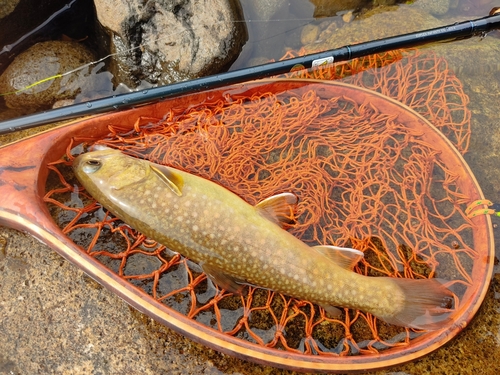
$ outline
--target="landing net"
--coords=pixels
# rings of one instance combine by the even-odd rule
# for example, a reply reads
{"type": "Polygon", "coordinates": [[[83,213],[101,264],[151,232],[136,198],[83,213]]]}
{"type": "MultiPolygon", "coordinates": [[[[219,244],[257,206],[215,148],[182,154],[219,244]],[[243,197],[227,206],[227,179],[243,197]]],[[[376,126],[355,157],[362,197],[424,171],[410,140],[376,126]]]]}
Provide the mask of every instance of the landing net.
{"type": "MultiPolygon", "coordinates": [[[[190,109],[170,109],[159,119],[139,119],[133,131],[122,129],[118,123],[109,125],[110,135],[97,143],[120,149],[128,154],[181,169],[220,183],[252,204],[280,192],[293,192],[299,196],[297,222],[289,231],[310,245],[331,244],[359,249],[366,255],[354,271],[365,275],[416,278],[438,277],[452,281],[447,284],[454,292],[457,305],[471,283],[472,264],[477,255],[472,246],[472,226],[463,213],[469,199],[460,192],[456,182],[457,174],[436,157],[447,150],[440,145],[423,142],[420,133],[397,121],[396,115],[384,112],[369,103],[359,104],[347,97],[323,97],[319,91],[306,89],[283,92],[262,92],[251,97],[239,97],[203,103],[190,109]]],[[[318,306],[270,291],[249,287],[246,297],[223,293],[208,280],[197,265],[129,228],[100,207],[79,185],[69,167],[75,155],[91,145],[75,139],[65,158],[51,165],[52,177],[45,199],[55,220],[69,237],[106,266],[162,303],[198,322],[232,336],[264,346],[296,353],[325,356],[376,354],[389,348],[407,346],[423,332],[388,325],[363,312],[345,309],[340,319],[329,318],[318,306]]],[[[291,74],[303,78],[338,79],[385,94],[417,111],[443,132],[463,154],[467,150],[470,134],[470,114],[466,107],[468,100],[459,81],[448,69],[445,60],[429,54],[392,52],[310,72],[291,74]]]]}

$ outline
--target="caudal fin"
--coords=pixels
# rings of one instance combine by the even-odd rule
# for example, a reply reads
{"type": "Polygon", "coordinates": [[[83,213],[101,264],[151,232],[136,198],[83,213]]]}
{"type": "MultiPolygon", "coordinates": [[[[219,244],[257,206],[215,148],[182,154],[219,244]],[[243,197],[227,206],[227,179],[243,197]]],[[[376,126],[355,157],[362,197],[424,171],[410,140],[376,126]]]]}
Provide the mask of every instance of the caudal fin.
{"type": "Polygon", "coordinates": [[[405,299],[402,309],[396,314],[390,317],[380,317],[385,321],[391,324],[418,329],[431,330],[436,330],[442,328],[451,321],[453,298],[453,293],[442,285],[438,279],[397,279],[393,279],[396,284],[404,293],[405,299]]]}

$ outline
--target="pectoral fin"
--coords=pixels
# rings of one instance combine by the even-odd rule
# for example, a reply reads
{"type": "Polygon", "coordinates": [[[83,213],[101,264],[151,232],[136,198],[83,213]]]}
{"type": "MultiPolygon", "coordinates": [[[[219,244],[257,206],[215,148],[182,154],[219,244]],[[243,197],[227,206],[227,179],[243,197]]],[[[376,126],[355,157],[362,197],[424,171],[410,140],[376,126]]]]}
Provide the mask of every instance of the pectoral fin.
{"type": "Polygon", "coordinates": [[[312,248],[317,251],[331,260],[341,267],[347,269],[352,269],[364,256],[363,252],[350,248],[346,248],[334,246],[329,246],[326,245],[322,246],[316,246],[312,248]]]}
{"type": "Polygon", "coordinates": [[[298,200],[297,195],[290,193],[282,193],[270,197],[263,200],[256,205],[256,208],[260,214],[275,223],[283,227],[292,224],[295,218],[295,213],[298,200]]]}
{"type": "Polygon", "coordinates": [[[245,285],[232,277],[225,274],[221,271],[218,267],[206,264],[200,264],[203,270],[207,275],[216,285],[225,290],[229,292],[241,295],[245,286],[245,285]]]}
{"type": "Polygon", "coordinates": [[[156,164],[150,166],[151,170],[178,196],[182,196],[182,191],[184,183],[182,176],[181,176],[173,170],[165,166],[156,164]]]}

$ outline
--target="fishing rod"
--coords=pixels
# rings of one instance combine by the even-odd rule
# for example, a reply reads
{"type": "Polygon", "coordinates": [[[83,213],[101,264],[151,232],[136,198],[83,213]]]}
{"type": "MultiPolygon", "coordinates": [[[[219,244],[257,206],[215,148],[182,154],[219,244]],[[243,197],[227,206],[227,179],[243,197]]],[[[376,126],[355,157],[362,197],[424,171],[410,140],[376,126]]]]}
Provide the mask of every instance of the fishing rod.
{"type": "Polygon", "coordinates": [[[287,73],[293,70],[302,69],[308,69],[365,56],[397,49],[414,47],[435,42],[456,40],[484,34],[500,27],[500,8],[493,8],[488,16],[478,19],[465,21],[445,26],[366,42],[294,58],[236,70],[134,92],[122,94],[71,105],[0,122],[0,134],[4,134],[83,116],[125,109],[173,97],[213,89],[225,86],[287,73]]]}

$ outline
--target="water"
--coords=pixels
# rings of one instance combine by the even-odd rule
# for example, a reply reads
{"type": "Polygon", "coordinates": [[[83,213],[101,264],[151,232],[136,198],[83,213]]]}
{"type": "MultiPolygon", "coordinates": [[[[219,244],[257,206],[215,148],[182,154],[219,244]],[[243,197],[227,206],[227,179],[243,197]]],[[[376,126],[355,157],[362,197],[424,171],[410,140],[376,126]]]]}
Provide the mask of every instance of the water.
{"type": "MultiPolygon", "coordinates": [[[[481,41],[477,38],[465,41],[427,47],[425,51],[433,51],[445,57],[463,85],[470,102],[472,132],[468,152],[465,157],[486,197],[497,202],[500,196],[498,184],[500,171],[498,167],[499,143],[497,96],[500,78],[497,67],[498,45],[500,44],[495,31],[481,41]]],[[[345,23],[340,15],[331,19],[339,24],[339,30],[334,30],[331,36],[339,35],[337,45],[330,44],[328,27],[320,26],[325,22],[331,20],[324,18],[311,20],[313,8],[311,4],[306,2],[292,2],[290,7],[274,17],[281,21],[273,21],[272,25],[283,23],[291,26],[264,41],[251,36],[249,45],[244,52],[247,57],[241,57],[233,67],[242,67],[263,57],[267,59],[277,59],[285,53],[283,46],[298,48],[300,44],[293,44],[298,38],[293,34],[307,24],[315,25],[321,28],[325,39],[308,46],[334,47],[346,44],[401,32],[408,27],[417,30],[421,28],[432,27],[434,22],[445,24],[473,17],[482,17],[496,4],[485,1],[458,1],[457,6],[438,18],[427,16],[418,19],[417,15],[402,6],[398,11],[382,12],[362,20],[355,20],[345,23]],[[298,18],[302,21],[285,21],[289,18],[294,19],[298,18]],[[342,33],[341,29],[348,30],[348,33],[342,33]],[[259,46],[268,43],[271,47],[259,46]],[[286,44],[287,36],[291,41],[286,44]]],[[[403,372],[413,374],[420,373],[429,366],[435,373],[455,368],[456,361],[460,362],[463,369],[476,368],[483,360],[491,364],[491,359],[500,354],[498,333],[500,329],[497,312],[499,308],[498,300],[494,295],[499,292],[496,275],[482,308],[469,329],[453,340],[451,344],[415,364],[403,365],[382,373],[403,372]]],[[[205,365],[212,373],[216,373],[214,367],[225,373],[245,372],[249,371],[243,363],[217,354],[210,354],[211,365],[205,365]]],[[[166,339],[156,332],[162,329],[152,323],[149,331],[141,333],[151,340],[157,340],[167,343],[166,339]]],[[[147,356],[141,357],[144,362],[151,361],[155,363],[166,359],[156,352],[152,352],[147,356]]],[[[197,358],[193,361],[202,362],[205,355],[203,349],[189,351],[197,358]]],[[[57,336],[44,338],[58,342],[57,336]]],[[[493,231],[498,242],[498,228],[493,231]]],[[[186,350],[183,345],[178,350],[186,350]]],[[[252,25],[258,23],[253,20],[252,25]]]]}

